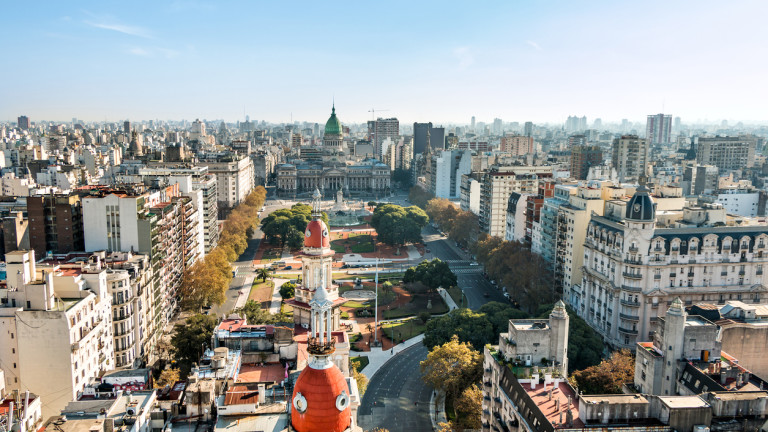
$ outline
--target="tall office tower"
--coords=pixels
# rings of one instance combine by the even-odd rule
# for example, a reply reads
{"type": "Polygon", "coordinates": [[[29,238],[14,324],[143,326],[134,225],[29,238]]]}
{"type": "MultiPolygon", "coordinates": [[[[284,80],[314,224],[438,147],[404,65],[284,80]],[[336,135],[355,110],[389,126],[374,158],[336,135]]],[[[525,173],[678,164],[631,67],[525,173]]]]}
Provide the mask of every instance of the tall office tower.
{"type": "Polygon", "coordinates": [[[126,134],[130,134],[131,130],[131,122],[129,121],[124,121],[123,128],[123,132],[126,134]]]}
{"type": "Polygon", "coordinates": [[[639,138],[635,135],[625,135],[620,138],[614,139],[612,147],[612,166],[616,170],[620,182],[637,182],[645,175],[645,171],[648,163],[649,151],[649,146],[646,139],[639,138]]]}
{"type": "Polygon", "coordinates": [[[426,149],[426,145],[428,138],[433,150],[440,150],[445,148],[445,128],[441,127],[433,127],[432,122],[428,123],[414,123],[413,129],[414,137],[414,143],[413,147],[414,155],[423,153],[426,149]]]}
{"type": "Polygon", "coordinates": [[[19,116],[17,120],[18,126],[20,129],[24,130],[28,130],[30,126],[30,122],[28,117],[26,116],[19,116]]]}
{"type": "Polygon", "coordinates": [[[533,136],[532,135],[533,129],[533,123],[529,121],[524,123],[524,136],[529,137],[533,136]]]}
{"type": "Polygon", "coordinates": [[[498,118],[495,118],[493,124],[493,132],[498,135],[502,133],[502,128],[503,128],[502,124],[502,120],[498,118]]]}
{"type": "Polygon", "coordinates": [[[602,164],[603,160],[603,156],[602,149],[598,146],[577,145],[571,148],[571,176],[578,180],[586,180],[590,167],[602,164]]]}
{"type": "Polygon", "coordinates": [[[671,115],[659,114],[654,115],[648,115],[646,129],[646,138],[650,145],[663,144],[671,144],[671,129],[672,119],[671,115]]]}
{"type": "Polygon", "coordinates": [[[475,131],[476,121],[476,120],[475,116],[472,116],[471,121],[471,131],[473,132],[475,131]]]}
{"type": "Polygon", "coordinates": [[[400,134],[399,129],[399,122],[397,118],[389,118],[387,119],[379,118],[374,121],[368,121],[368,132],[369,138],[374,147],[374,152],[379,159],[381,159],[383,155],[382,143],[388,138],[390,138],[392,142],[397,142],[400,134]]]}
{"type": "Polygon", "coordinates": [[[747,135],[733,137],[702,137],[698,138],[698,145],[696,151],[697,162],[702,165],[714,165],[718,167],[721,172],[729,170],[736,170],[754,166],[755,152],[757,141],[755,137],[747,135]]]}

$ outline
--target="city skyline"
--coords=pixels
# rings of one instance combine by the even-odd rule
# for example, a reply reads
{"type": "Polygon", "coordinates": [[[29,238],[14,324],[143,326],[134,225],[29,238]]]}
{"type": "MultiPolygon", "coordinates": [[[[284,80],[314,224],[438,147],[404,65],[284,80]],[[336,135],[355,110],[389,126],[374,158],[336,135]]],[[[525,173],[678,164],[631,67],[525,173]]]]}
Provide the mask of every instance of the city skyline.
{"type": "Polygon", "coordinates": [[[10,63],[2,72],[0,121],[13,121],[21,114],[33,119],[67,120],[75,117],[89,121],[214,118],[235,121],[249,117],[279,124],[294,120],[323,122],[335,98],[341,122],[359,124],[371,119],[370,109],[377,109],[376,117],[397,117],[402,124],[427,121],[466,124],[472,116],[489,124],[497,117],[506,121],[563,123],[569,114],[616,123],[625,118],[642,123],[648,114],[670,113],[686,122],[763,122],[768,112],[761,102],[768,94],[765,88],[756,85],[767,62],[758,55],[767,38],[756,31],[764,3],[749,1],[727,4],[708,2],[617,4],[603,2],[586,5],[555,1],[545,5],[495,4],[469,8],[457,3],[434,3],[373,5],[350,3],[334,6],[307,3],[299,6],[181,1],[161,5],[140,2],[126,9],[95,2],[81,2],[74,6],[50,2],[34,10],[20,3],[5,5],[7,23],[0,31],[10,63]]]}

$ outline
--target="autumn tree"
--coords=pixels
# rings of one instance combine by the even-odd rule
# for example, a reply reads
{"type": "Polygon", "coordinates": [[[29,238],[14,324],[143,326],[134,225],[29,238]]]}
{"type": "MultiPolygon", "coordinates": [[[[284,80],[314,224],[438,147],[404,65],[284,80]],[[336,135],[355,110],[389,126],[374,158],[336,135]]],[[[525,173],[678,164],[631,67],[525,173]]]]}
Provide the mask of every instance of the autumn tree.
{"type": "Polygon", "coordinates": [[[457,285],[457,278],[446,262],[437,258],[433,258],[435,259],[423,261],[416,266],[406,270],[402,281],[407,284],[415,282],[419,282],[428,288],[433,291],[440,287],[446,288],[457,285]]]}
{"type": "Polygon", "coordinates": [[[634,381],[635,361],[633,354],[628,350],[624,349],[613,352],[609,358],[602,361],[597,365],[589,367],[583,370],[572,373],[569,379],[572,385],[585,394],[621,394],[623,384],[634,381]]]}
{"type": "Polygon", "coordinates": [[[212,257],[210,255],[205,258],[198,261],[183,272],[180,293],[181,307],[186,310],[199,311],[203,306],[218,305],[223,303],[226,299],[225,294],[231,279],[231,274],[229,268],[229,263],[225,264],[227,269],[226,273],[221,270],[219,260],[222,257],[218,254],[212,257]]]}
{"type": "Polygon", "coordinates": [[[361,397],[362,397],[367,389],[369,383],[369,379],[366,375],[359,371],[359,366],[360,366],[359,362],[354,361],[356,362],[352,362],[352,376],[355,380],[357,384],[359,393],[361,397]]]}
{"type": "Polygon", "coordinates": [[[452,227],[457,215],[460,210],[451,202],[447,199],[443,198],[433,198],[427,202],[425,211],[433,222],[440,226],[442,230],[449,231],[452,227]]]}
{"type": "Polygon", "coordinates": [[[174,327],[171,342],[174,357],[182,375],[184,376],[188,375],[193,363],[198,362],[203,352],[204,347],[210,344],[212,334],[217,322],[216,317],[202,314],[198,314],[190,317],[182,324],[176,324],[174,327]]]}
{"type": "Polygon", "coordinates": [[[422,379],[428,385],[445,393],[447,400],[452,402],[456,408],[460,395],[468,388],[482,379],[482,354],[476,350],[468,343],[459,342],[458,336],[453,336],[450,341],[440,346],[434,347],[428,354],[426,359],[420,363],[422,379]]]}
{"type": "Polygon", "coordinates": [[[477,384],[472,384],[461,393],[455,403],[457,417],[455,422],[460,430],[468,429],[477,430],[481,429],[482,423],[481,419],[482,411],[482,400],[483,398],[482,391],[477,384]]]}
{"type": "Polygon", "coordinates": [[[164,369],[160,374],[160,375],[156,381],[156,387],[164,387],[167,385],[172,385],[179,381],[180,381],[180,370],[176,368],[177,369],[164,369]]]}

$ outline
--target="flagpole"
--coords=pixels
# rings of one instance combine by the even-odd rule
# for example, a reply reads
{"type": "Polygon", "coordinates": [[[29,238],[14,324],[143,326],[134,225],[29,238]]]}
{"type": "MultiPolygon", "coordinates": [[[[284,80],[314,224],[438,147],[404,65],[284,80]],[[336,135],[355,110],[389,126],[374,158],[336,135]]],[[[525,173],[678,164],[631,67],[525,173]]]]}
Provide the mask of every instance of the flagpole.
{"type": "Polygon", "coordinates": [[[374,345],[378,345],[378,336],[377,338],[378,332],[378,270],[379,272],[378,263],[378,258],[376,258],[375,284],[375,312],[374,335],[374,345]]]}

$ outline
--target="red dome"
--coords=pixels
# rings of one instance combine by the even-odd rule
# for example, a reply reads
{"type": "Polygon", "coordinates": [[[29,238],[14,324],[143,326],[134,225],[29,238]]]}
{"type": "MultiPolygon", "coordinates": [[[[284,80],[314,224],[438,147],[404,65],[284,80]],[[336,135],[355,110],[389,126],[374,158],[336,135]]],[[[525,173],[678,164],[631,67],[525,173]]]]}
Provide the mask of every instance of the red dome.
{"type": "Polygon", "coordinates": [[[313,220],[309,222],[305,231],[304,247],[315,248],[326,248],[330,247],[330,238],[328,228],[322,220],[313,220]]]}
{"type": "Polygon", "coordinates": [[[291,421],[294,429],[298,432],[342,432],[351,426],[351,411],[348,385],[342,373],[334,363],[329,368],[321,369],[315,369],[309,366],[304,369],[297,379],[293,394],[292,401],[291,421]],[[304,408],[303,414],[297,407],[297,402],[304,408]],[[338,407],[344,407],[341,412],[338,407]]]}

